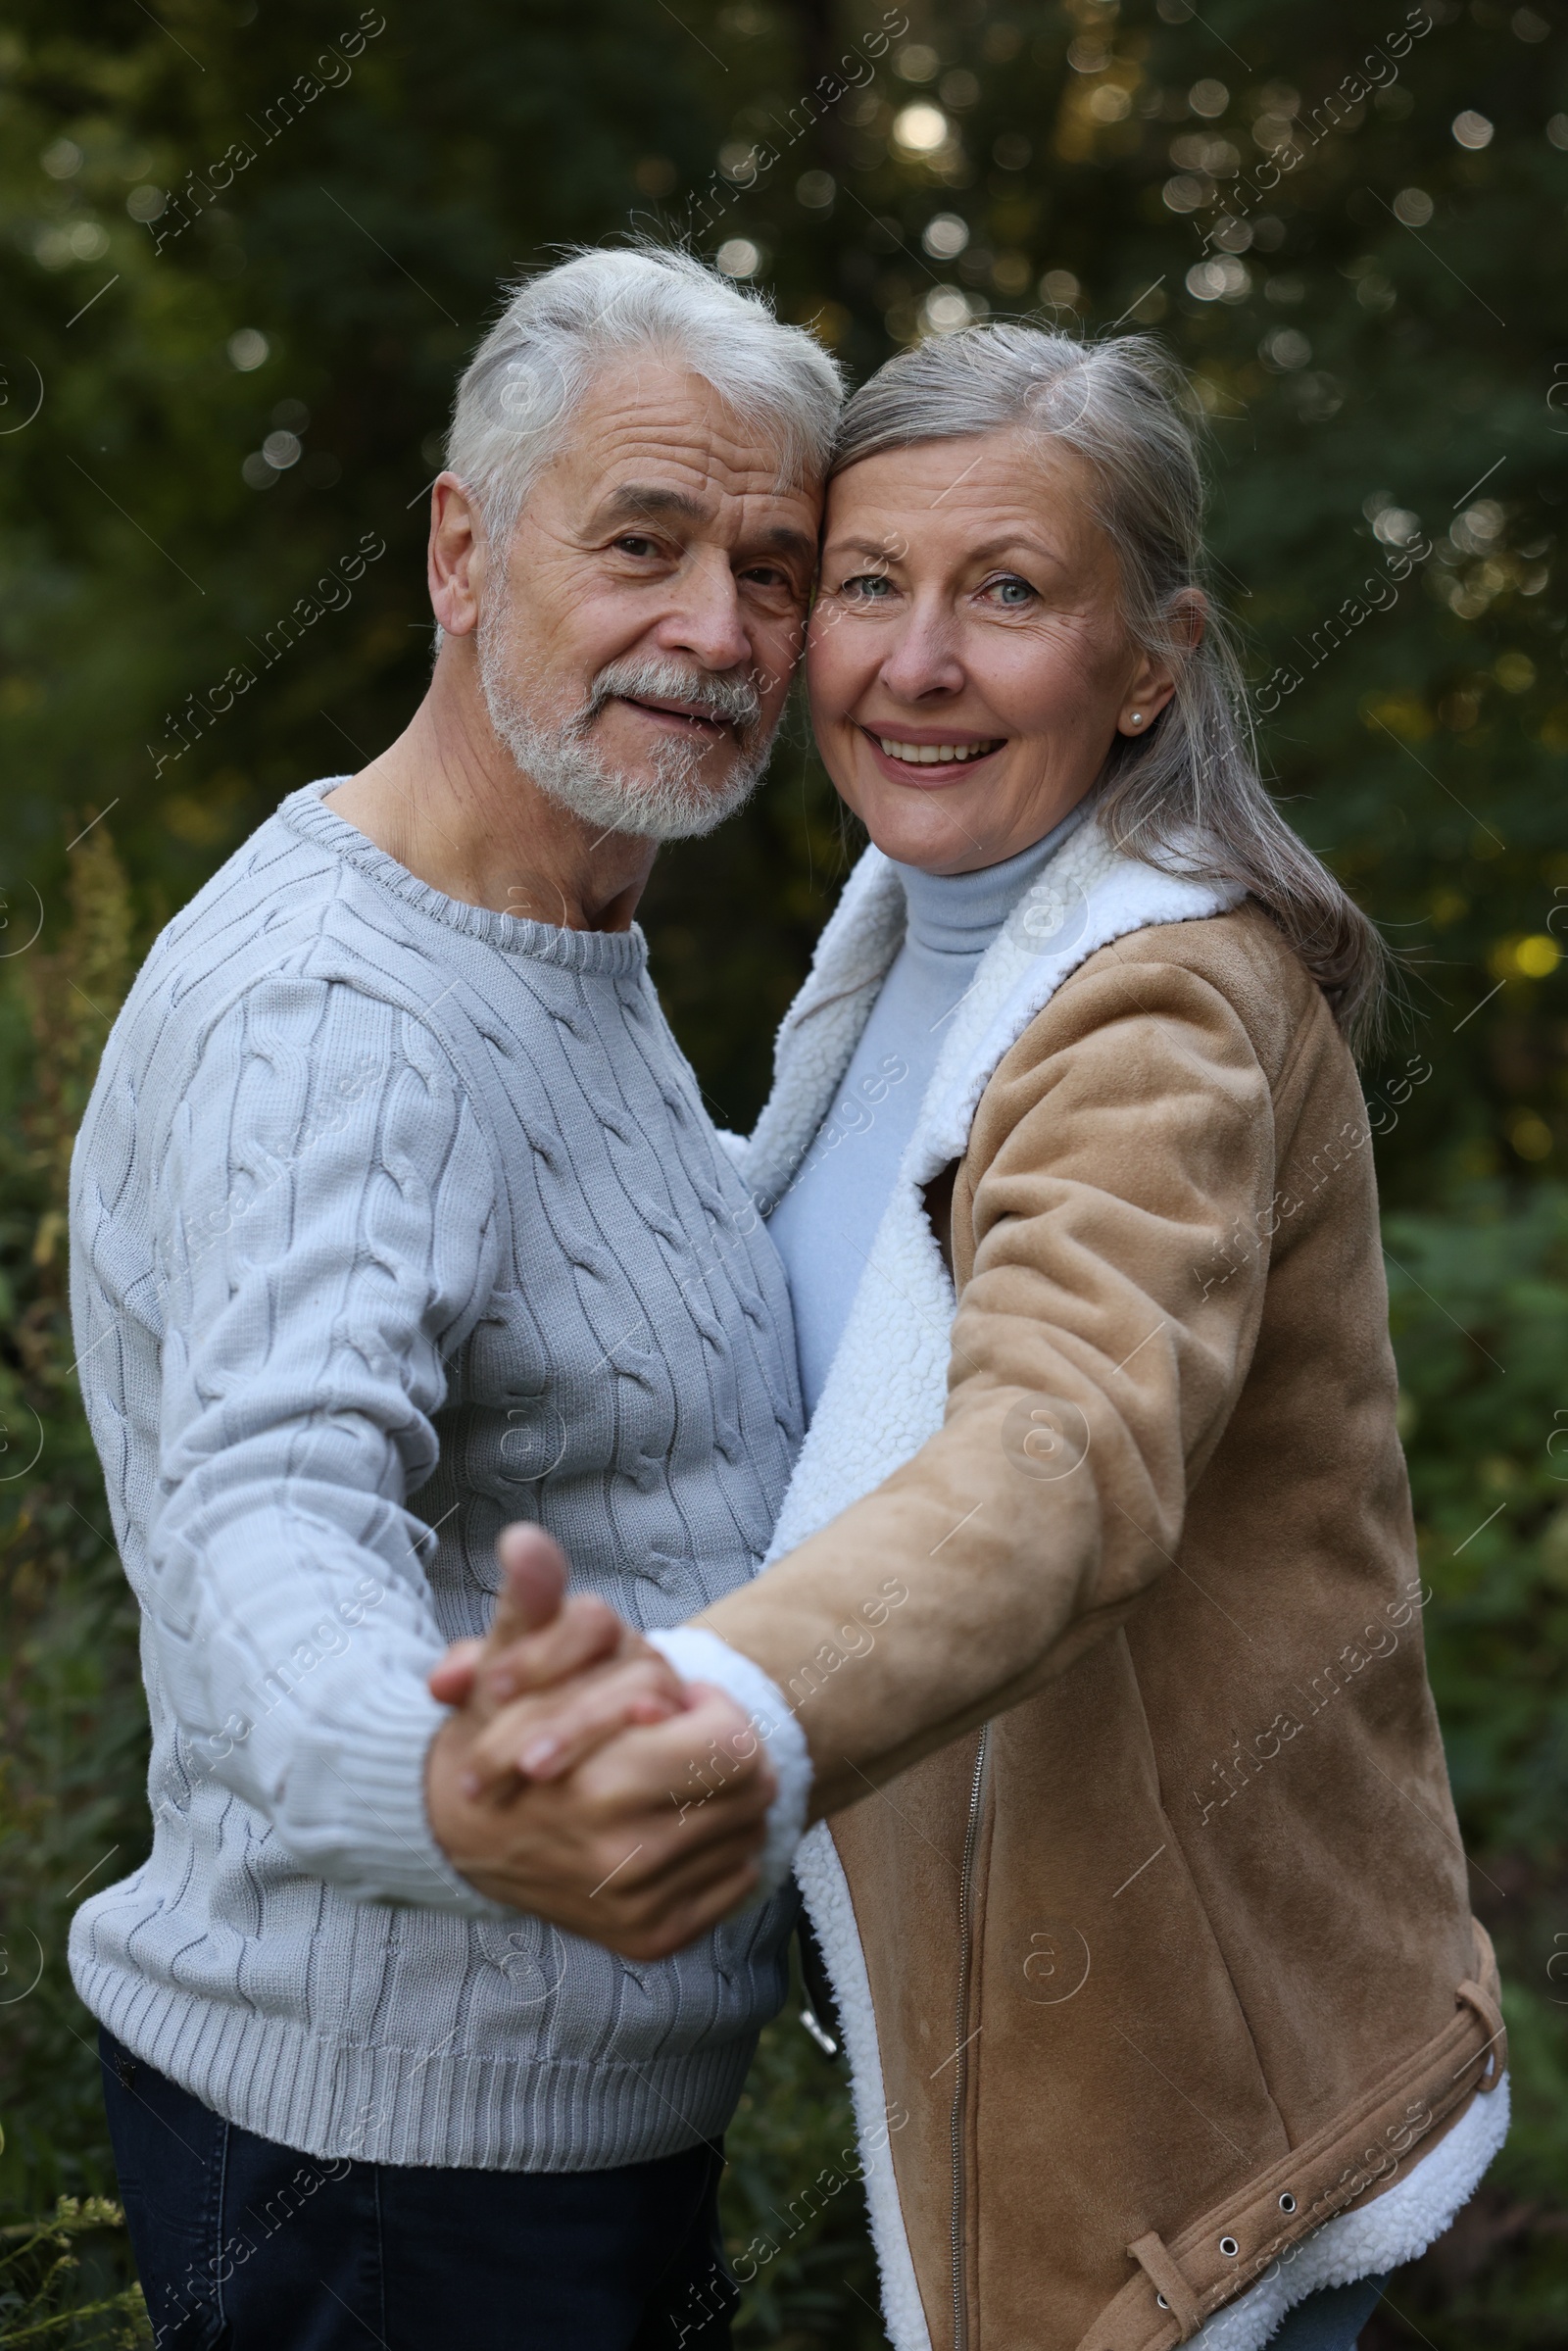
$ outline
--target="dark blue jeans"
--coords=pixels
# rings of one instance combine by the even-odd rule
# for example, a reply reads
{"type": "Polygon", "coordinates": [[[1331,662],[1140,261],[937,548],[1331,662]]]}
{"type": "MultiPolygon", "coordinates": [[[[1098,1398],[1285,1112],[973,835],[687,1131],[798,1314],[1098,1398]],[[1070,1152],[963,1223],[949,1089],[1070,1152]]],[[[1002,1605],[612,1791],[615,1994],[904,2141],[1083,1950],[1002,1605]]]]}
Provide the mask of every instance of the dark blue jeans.
{"type": "Polygon", "coordinates": [[[1323,2288],[1308,2296],[1288,2315],[1279,2330],[1270,2340],[1266,2351],[1354,2351],[1360,2328],[1380,2299],[1388,2280],[1387,2273],[1343,2286],[1323,2288]]]}
{"type": "Polygon", "coordinates": [[[707,2144],[668,2158],[580,2174],[526,2174],[406,2167],[307,2156],[229,2124],[126,2051],[106,2032],[99,2034],[107,2111],[127,2222],[159,2351],[727,2351],[737,2293],[724,2261],[715,2205],[723,2156],[707,2144]]]}

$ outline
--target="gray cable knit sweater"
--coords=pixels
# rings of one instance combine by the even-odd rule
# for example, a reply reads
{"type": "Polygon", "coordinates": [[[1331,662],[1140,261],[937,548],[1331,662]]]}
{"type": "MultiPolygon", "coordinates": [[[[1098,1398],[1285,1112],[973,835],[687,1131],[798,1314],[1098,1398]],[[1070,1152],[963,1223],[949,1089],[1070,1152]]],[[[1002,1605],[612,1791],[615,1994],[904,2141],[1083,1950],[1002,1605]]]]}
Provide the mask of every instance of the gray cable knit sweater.
{"type": "Polygon", "coordinates": [[[449,1639],[483,1631],[494,1599],[494,1537],[510,1519],[535,1517],[564,1543],[576,1580],[648,1629],[673,1625],[753,1574],[765,1549],[802,1430],[787,1296],[778,1261],[715,1138],[647,976],[643,935],[564,931],[454,903],[420,882],[319,804],[330,780],[291,795],[161,937],[116,1025],[75,1151],[72,1283],[81,1379],[125,1570],[138,1596],[153,1739],[151,1857],[77,1912],[70,1957],[82,1999],[132,2050],[235,2123],[315,2154],[523,2171],[597,2168],[672,2152],[725,2127],[761,2024],[780,2004],[792,1897],[778,1898],[664,1963],[634,1964],[481,1898],[445,1864],[422,1809],[423,1753],[441,1715],[423,1678],[449,1639]]]}

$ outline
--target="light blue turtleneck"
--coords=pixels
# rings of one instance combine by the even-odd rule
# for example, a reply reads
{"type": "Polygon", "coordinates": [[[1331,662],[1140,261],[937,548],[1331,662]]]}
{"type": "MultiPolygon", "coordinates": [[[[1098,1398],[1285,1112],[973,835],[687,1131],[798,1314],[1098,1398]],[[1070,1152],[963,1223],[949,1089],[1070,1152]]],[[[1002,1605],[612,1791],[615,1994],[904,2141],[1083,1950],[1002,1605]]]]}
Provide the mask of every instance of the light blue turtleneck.
{"type": "Polygon", "coordinates": [[[884,982],[835,1102],[767,1227],[785,1264],[793,1305],[802,1384],[808,1415],[815,1409],[955,1010],[1007,916],[1044,866],[1088,812],[1082,802],[1045,837],[1006,861],[959,876],[938,876],[897,863],[908,913],[905,939],[884,982]]]}

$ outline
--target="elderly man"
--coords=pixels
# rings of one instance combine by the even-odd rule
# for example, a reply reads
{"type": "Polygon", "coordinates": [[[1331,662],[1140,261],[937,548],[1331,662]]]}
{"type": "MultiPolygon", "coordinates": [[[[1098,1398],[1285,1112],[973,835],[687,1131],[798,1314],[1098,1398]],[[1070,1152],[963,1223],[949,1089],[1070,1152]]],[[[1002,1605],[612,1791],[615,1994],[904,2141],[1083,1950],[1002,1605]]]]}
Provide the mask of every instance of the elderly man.
{"type": "Polygon", "coordinates": [[[804,1798],[747,1732],[748,1692],[686,1685],[630,1628],[671,1627],[751,1577],[765,1550],[802,1429],[782,1274],[660,1012],[633,915],[661,839],[704,832],[740,805],[761,775],[799,650],[840,382],[816,344],[683,255],[598,251],[535,278],[514,295],[465,375],[432,510],[428,583],[441,636],[429,692],[404,736],[360,775],[296,791],[159,939],[114,1033],[76,1151],[73,1293],[84,1387],[125,1568],[139,1599],[153,1741],[151,1856],[77,1914],[72,1970],[104,2031],[105,2091],[133,2240],[160,2344],[433,2350],[451,2342],[616,2351],[728,2341],[712,2283],[718,2147],[760,2028],[781,2001],[792,1901],[744,1898],[782,1876],[804,1798]],[[450,1712],[425,1685],[447,1642],[487,1631],[548,1624],[555,1669],[588,1668],[608,1718],[640,1725],[574,1773],[479,1801],[464,1760],[485,1720],[478,1700],[450,1712]],[[545,1522],[573,1564],[573,1597],[560,1609],[554,1544],[515,1522],[545,1522]],[[662,1869],[655,1933],[643,1888],[662,1869]]]}

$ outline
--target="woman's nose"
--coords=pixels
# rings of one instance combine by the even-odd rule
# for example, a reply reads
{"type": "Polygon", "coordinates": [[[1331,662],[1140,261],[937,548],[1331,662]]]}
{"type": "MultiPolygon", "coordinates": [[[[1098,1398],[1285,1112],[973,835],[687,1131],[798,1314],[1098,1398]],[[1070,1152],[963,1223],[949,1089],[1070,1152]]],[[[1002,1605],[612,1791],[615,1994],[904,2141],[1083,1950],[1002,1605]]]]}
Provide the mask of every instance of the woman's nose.
{"type": "Polygon", "coordinates": [[[914,612],[896,624],[897,640],[887,649],[881,668],[881,682],[896,699],[912,704],[935,694],[953,695],[961,691],[966,679],[950,617],[935,611],[914,612]]]}

